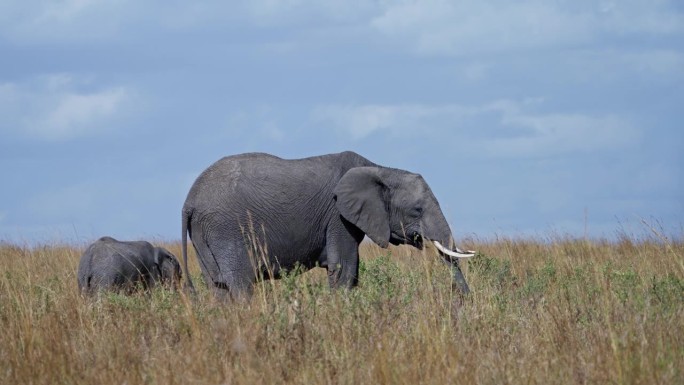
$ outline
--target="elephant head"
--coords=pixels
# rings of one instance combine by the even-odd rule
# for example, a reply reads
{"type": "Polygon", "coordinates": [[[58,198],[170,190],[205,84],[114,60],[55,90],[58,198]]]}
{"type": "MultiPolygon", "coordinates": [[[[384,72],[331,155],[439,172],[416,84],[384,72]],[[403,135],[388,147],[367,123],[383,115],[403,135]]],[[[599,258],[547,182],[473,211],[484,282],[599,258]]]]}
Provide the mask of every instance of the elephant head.
{"type": "Polygon", "coordinates": [[[468,293],[469,289],[458,264],[458,258],[472,257],[475,251],[465,252],[453,246],[453,238],[448,224],[434,195],[422,176],[402,170],[382,167],[358,167],[350,170],[341,178],[335,189],[336,205],[342,216],[361,230],[374,242],[384,248],[391,244],[407,244],[422,250],[425,242],[432,242],[442,258],[453,266],[454,282],[462,293],[468,293]]]}
{"type": "Polygon", "coordinates": [[[182,275],[179,262],[174,255],[164,248],[160,247],[155,247],[154,256],[154,261],[157,267],[161,283],[167,284],[173,288],[178,288],[182,275]]]}

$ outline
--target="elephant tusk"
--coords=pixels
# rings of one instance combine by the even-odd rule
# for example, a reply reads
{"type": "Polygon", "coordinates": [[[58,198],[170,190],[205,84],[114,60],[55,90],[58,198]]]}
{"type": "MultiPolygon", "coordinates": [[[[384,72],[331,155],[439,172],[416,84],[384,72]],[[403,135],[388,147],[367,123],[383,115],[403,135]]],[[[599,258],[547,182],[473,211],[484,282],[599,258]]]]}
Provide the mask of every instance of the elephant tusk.
{"type": "Polygon", "coordinates": [[[464,251],[461,249],[457,247],[456,248],[456,252],[464,254],[475,254],[478,252],[473,250],[468,250],[464,251]]]}
{"type": "Polygon", "coordinates": [[[437,241],[433,241],[433,242],[438,250],[444,254],[454,258],[468,258],[473,257],[476,253],[475,251],[469,250],[465,252],[461,250],[457,247],[455,252],[448,249],[443,246],[437,241]]]}

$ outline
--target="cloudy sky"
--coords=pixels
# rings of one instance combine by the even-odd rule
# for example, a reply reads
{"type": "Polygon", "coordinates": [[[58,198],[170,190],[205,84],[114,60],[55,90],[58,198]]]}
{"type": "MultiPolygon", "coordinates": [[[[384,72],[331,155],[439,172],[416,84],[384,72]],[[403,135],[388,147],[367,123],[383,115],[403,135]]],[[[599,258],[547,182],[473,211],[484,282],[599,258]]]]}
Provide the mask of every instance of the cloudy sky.
{"type": "Polygon", "coordinates": [[[380,164],[421,173],[433,189],[457,237],[540,236],[559,234],[613,238],[620,231],[644,232],[643,219],[668,234],[682,236],[684,219],[684,4],[677,0],[526,0],[515,2],[499,0],[374,0],[298,0],[202,1],[69,0],[65,1],[3,1],[0,6],[0,156],[3,171],[0,192],[0,239],[21,242],[85,242],[105,234],[125,239],[180,239],[180,208],[193,181],[204,168],[224,155],[260,150],[291,159],[351,149],[380,164]]]}

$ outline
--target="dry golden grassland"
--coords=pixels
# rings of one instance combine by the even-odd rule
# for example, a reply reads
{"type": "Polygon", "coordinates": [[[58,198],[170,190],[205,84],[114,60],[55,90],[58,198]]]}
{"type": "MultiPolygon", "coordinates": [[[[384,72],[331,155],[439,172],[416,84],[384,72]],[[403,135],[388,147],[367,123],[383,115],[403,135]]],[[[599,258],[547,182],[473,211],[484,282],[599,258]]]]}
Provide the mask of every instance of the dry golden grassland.
{"type": "MultiPolygon", "coordinates": [[[[0,383],[5,384],[383,384],[587,384],[684,384],[684,243],[655,237],[646,240],[588,241],[559,238],[552,239],[479,241],[471,240],[462,245],[480,252],[463,267],[473,293],[462,301],[451,294],[449,270],[433,256],[406,248],[380,249],[372,245],[363,245],[360,287],[352,291],[329,291],[323,269],[258,284],[250,304],[217,304],[202,283],[194,255],[190,269],[200,291],[194,300],[161,288],[131,296],[109,293],[87,301],[77,292],[76,271],[82,247],[50,245],[42,247],[0,246],[0,383]]],[[[178,243],[165,245],[177,255],[181,255],[178,243]]]]}

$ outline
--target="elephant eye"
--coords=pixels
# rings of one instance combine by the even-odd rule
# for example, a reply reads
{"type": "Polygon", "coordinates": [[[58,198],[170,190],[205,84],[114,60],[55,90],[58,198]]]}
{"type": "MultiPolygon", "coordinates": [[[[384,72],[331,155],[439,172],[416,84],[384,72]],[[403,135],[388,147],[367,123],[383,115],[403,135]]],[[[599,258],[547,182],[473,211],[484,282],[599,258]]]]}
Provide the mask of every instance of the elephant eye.
{"type": "Polygon", "coordinates": [[[423,213],[423,208],[419,206],[416,207],[415,206],[413,210],[415,214],[420,215],[423,213]]]}

